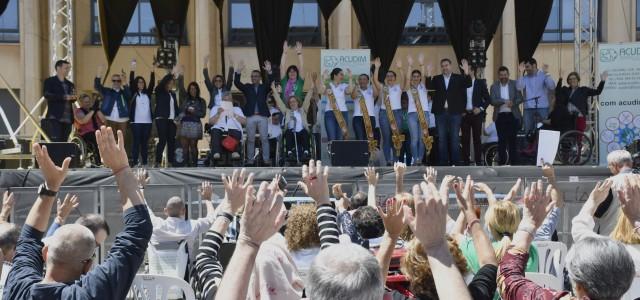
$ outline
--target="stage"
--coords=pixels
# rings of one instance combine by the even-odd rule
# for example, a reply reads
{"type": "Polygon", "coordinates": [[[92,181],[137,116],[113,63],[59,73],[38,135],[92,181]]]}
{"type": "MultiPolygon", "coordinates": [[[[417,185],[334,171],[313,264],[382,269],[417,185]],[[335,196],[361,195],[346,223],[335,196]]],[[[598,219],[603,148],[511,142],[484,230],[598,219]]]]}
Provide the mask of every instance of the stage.
{"type": "MultiPolygon", "coordinates": [[[[214,182],[214,202],[218,202],[224,195],[220,174],[231,174],[233,168],[173,168],[169,169],[148,169],[150,182],[145,190],[145,195],[149,204],[158,216],[163,216],[163,208],[167,199],[172,196],[181,196],[189,206],[188,214],[190,218],[196,218],[207,214],[201,208],[198,188],[201,182],[206,180],[214,182]]],[[[81,200],[78,211],[72,213],[70,220],[74,220],[82,213],[97,213],[105,216],[113,232],[106,242],[107,248],[112,244],[115,234],[122,229],[122,214],[119,196],[111,170],[102,168],[94,169],[76,169],[69,172],[61,190],[61,198],[67,192],[77,194],[81,200]]],[[[570,220],[580,209],[596,182],[610,175],[607,167],[587,166],[556,166],[558,182],[566,203],[562,212],[558,230],[560,238],[566,243],[571,244],[570,231],[570,220]]],[[[491,187],[498,198],[502,197],[520,176],[527,184],[541,177],[541,168],[530,166],[506,166],[502,167],[438,167],[438,181],[447,174],[463,177],[469,174],[477,181],[485,182],[491,187]]],[[[15,194],[16,202],[12,216],[12,223],[23,224],[27,214],[36,197],[37,186],[42,183],[42,174],[38,169],[20,170],[5,170],[0,170],[0,192],[10,189],[15,194]]],[[[254,183],[270,179],[277,173],[282,173],[288,184],[286,201],[294,203],[308,201],[302,191],[295,187],[301,175],[301,167],[290,168],[247,168],[256,175],[254,183]]],[[[367,181],[363,174],[364,167],[330,167],[329,184],[343,183],[345,192],[351,195],[355,189],[367,192],[367,181]]],[[[395,189],[395,177],[392,167],[377,168],[380,176],[376,192],[379,200],[393,195],[395,189]]],[[[423,179],[424,167],[408,167],[405,177],[404,191],[410,191],[412,185],[423,179]]],[[[454,194],[450,193],[450,215],[455,216],[458,212],[454,194]]],[[[479,194],[480,206],[484,209],[483,195],[479,194]]],[[[51,216],[55,216],[55,208],[51,216]]]]}

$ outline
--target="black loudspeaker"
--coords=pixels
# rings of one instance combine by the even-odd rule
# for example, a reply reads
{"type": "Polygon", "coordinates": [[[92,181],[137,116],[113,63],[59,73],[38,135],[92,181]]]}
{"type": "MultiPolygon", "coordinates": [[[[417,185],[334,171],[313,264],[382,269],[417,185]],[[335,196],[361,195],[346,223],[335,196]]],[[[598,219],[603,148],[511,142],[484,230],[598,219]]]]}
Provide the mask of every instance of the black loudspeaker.
{"type": "Polygon", "coordinates": [[[42,146],[46,146],[48,153],[55,165],[60,166],[66,157],[71,157],[70,168],[77,168],[81,167],[80,160],[80,150],[77,144],[73,143],[61,142],[53,142],[51,143],[38,143],[42,146]]]}
{"type": "Polygon", "coordinates": [[[331,141],[329,146],[331,161],[331,166],[368,166],[370,155],[368,147],[368,140],[348,140],[344,141],[340,140],[331,141]]]}

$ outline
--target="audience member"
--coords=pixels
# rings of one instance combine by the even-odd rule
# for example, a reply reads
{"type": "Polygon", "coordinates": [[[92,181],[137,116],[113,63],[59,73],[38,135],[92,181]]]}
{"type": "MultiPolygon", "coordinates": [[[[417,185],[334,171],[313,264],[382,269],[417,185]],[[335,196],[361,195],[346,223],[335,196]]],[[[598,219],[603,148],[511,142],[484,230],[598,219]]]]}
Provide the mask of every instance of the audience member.
{"type": "Polygon", "coordinates": [[[61,226],[44,246],[41,240],[47,225],[54,200],[67,173],[71,158],[66,158],[60,167],[55,166],[45,148],[37,144],[33,144],[33,150],[43,175],[45,183],[40,186],[39,196],[28,215],[17,243],[13,266],[9,274],[4,292],[5,297],[12,299],[69,299],[124,299],[144,258],[144,253],[152,232],[152,225],[143,201],[138,193],[134,176],[129,167],[122,132],[118,131],[118,144],[110,127],[102,127],[96,134],[98,144],[105,165],[111,168],[116,179],[121,197],[121,203],[124,214],[124,230],[117,235],[105,261],[91,270],[96,240],[90,230],[83,226],[75,224],[61,226]],[[46,272],[43,271],[46,262],[46,272]]]}
{"type": "MultiPolygon", "coordinates": [[[[11,266],[16,249],[16,245],[20,234],[20,228],[14,224],[8,223],[11,212],[15,203],[15,199],[13,193],[6,191],[3,195],[2,209],[0,212],[0,278],[6,278],[6,276],[2,276],[3,265],[11,266]]],[[[6,282],[0,282],[3,287],[6,282]]]]}
{"type": "Polygon", "coordinates": [[[254,69],[251,73],[251,83],[242,83],[240,78],[245,66],[242,60],[235,69],[234,84],[244,95],[246,102],[242,110],[247,119],[246,128],[248,137],[247,140],[247,164],[254,164],[255,145],[255,140],[256,128],[260,135],[262,156],[265,165],[270,165],[269,154],[268,129],[268,119],[270,115],[267,104],[267,100],[273,76],[270,62],[265,60],[263,68],[268,73],[268,80],[261,83],[262,76],[260,71],[254,69]]]}
{"type": "Polygon", "coordinates": [[[132,98],[131,96],[130,120],[133,137],[132,154],[132,160],[131,165],[135,166],[139,164],[138,157],[141,157],[141,165],[148,166],[148,146],[152,128],[153,118],[152,102],[151,101],[155,86],[155,73],[152,69],[149,79],[149,85],[142,76],[135,77],[136,61],[135,59],[131,61],[130,81],[129,86],[131,90],[132,98]]]}
{"type": "Polygon", "coordinates": [[[623,186],[625,178],[632,175],[633,167],[633,159],[630,153],[625,150],[613,150],[607,156],[607,165],[613,176],[611,177],[612,183],[608,197],[599,205],[594,214],[595,220],[595,232],[601,235],[609,236],[612,233],[617,223],[621,205],[618,192],[623,186]]]}
{"type": "Polygon", "coordinates": [[[46,79],[43,84],[43,93],[47,103],[47,112],[45,118],[41,120],[41,125],[44,132],[48,135],[51,142],[67,142],[71,131],[71,125],[73,121],[72,103],[77,100],[77,97],[74,84],[66,78],[69,74],[71,69],[71,64],[65,60],[58,60],[55,64],[55,75],[46,79]]]}
{"type": "Polygon", "coordinates": [[[310,204],[294,205],[289,211],[286,228],[284,235],[288,249],[290,252],[296,267],[302,274],[306,274],[310,268],[312,261],[318,254],[320,250],[319,230],[318,225],[315,219],[316,210],[314,205],[310,204]]]}

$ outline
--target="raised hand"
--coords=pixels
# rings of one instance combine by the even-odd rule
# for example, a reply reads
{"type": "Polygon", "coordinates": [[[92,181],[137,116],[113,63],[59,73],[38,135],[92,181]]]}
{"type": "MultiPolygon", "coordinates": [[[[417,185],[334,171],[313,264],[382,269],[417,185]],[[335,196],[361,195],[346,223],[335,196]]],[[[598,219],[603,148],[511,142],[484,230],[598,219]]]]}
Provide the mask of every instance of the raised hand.
{"type": "Polygon", "coordinates": [[[332,193],[334,197],[337,201],[336,204],[336,208],[337,206],[339,212],[348,210],[350,207],[350,200],[347,195],[347,194],[342,191],[342,184],[334,184],[332,187],[332,193]]]}
{"type": "Polygon", "coordinates": [[[423,176],[424,180],[429,183],[433,183],[435,185],[437,178],[437,171],[435,168],[431,167],[426,167],[425,170],[426,173],[423,176]]]}
{"type": "Polygon", "coordinates": [[[601,73],[601,80],[603,81],[607,81],[608,77],[608,71],[605,71],[601,73]]]}
{"type": "Polygon", "coordinates": [[[397,69],[402,69],[402,61],[403,60],[400,59],[396,60],[396,61],[395,65],[397,69]]]}
{"type": "Polygon", "coordinates": [[[245,65],[245,64],[243,60],[240,60],[237,65],[236,68],[237,73],[242,73],[243,69],[244,71],[245,65]]]}
{"type": "Polygon", "coordinates": [[[318,73],[316,72],[312,72],[311,75],[312,83],[316,83],[318,78],[318,73]]]}
{"type": "Polygon", "coordinates": [[[469,70],[470,70],[468,62],[466,59],[462,59],[461,62],[461,67],[465,74],[469,75],[469,70]]]}
{"type": "Polygon", "coordinates": [[[395,162],[394,165],[394,172],[397,174],[395,175],[403,176],[407,168],[405,163],[399,162],[395,162]]]}
{"type": "Polygon", "coordinates": [[[433,67],[432,63],[428,63],[426,67],[427,75],[428,76],[430,77],[432,75],[433,71],[433,67]]]}
{"type": "Polygon", "coordinates": [[[295,47],[295,49],[297,54],[301,54],[302,53],[302,49],[303,47],[301,42],[299,41],[297,41],[295,47]]]}
{"type": "Polygon", "coordinates": [[[518,70],[519,74],[522,74],[525,70],[525,64],[526,63],[522,62],[518,65],[518,70]]]}
{"type": "Polygon", "coordinates": [[[41,146],[36,142],[32,147],[32,153],[34,153],[40,169],[43,175],[47,189],[54,191],[58,191],[68,172],[68,168],[71,161],[70,157],[65,158],[63,162],[61,167],[56,166],[51,159],[47,151],[46,146],[41,146]]]}
{"type": "Polygon", "coordinates": [[[473,185],[474,190],[482,192],[486,194],[487,199],[489,206],[490,206],[496,203],[496,199],[492,190],[486,183],[480,182],[478,182],[473,185]]]}
{"type": "Polygon", "coordinates": [[[65,224],[67,218],[73,209],[75,209],[79,206],[78,195],[66,194],[64,200],[57,199],[57,212],[56,221],[61,225],[65,224]]]}
{"type": "Polygon", "coordinates": [[[378,69],[379,69],[381,65],[381,61],[379,57],[378,57],[374,59],[373,62],[373,63],[377,70],[378,69]]]}
{"type": "Polygon", "coordinates": [[[415,216],[413,215],[410,207],[404,204],[404,223],[409,226],[423,246],[428,253],[428,249],[440,246],[446,242],[445,234],[446,230],[446,221],[448,205],[448,201],[440,197],[439,192],[434,184],[423,182],[419,186],[414,184],[413,191],[413,196],[415,204],[415,216]]]}
{"type": "Polygon", "coordinates": [[[10,191],[5,191],[3,195],[2,208],[0,212],[0,223],[4,223],[7,222],[15,204],[15,199],[14,194],[9,192],[10,191]]]}
{"type": "Polygon", "coordinates": [[[545,163],[543,159],[542,161],[542,170],[543,176],[548,178],[551,180],[555,180],[555,171],[554,167],[550,164],[549,163],[545,163]]]}
{"type": "Polygon", "coordinates": [[[460,182],[454,184],[454,189],[456,194],[456,198],[457,202],[465,216],[468,222],[472,220],[477,219],[475,212],[475,205],[474,186],[474,182],[469,175],[468,175],[464,185],[460,182]]]}
{"type": "Polygon", "coordinates": [[[518,178],[516,182],[512,187],[505,197],[504,196],[503,201],[512,201],[516,200],[516,197],[520,189],[522,183],[522,179],[520,178],[518,178]]]}
{"type": "Polygon", "coordinates": [[[290,48],[290,47],[287,40],[286,39],[283,43],[283,53],[287,53],[290,48]]]}
{"type": "Polygon", "coordinates": [[[138,168],[134,173],[134,178],[135,176],[139,188],[142,189],[147,185],[150,180],[150,178],[146,169],[142,168],[138,168]]]}
{"type": "Polygon", "coordinates": [[[104,165],[110,168],[115,172],[116,172],[128,167],[128,159],[124,143],[123,133],[117,130],[118,140],[116,144],[112,128],[103,126],[95,132],[97,142],[101,157],[104,165]]]}
{"type": "Polygon", "coordinates": [[[368,182],[368,185],[376,186],[378,182],[379,178],[379,174],[376,171],[375,167],[369,167],[365,168],[364,176],[365,176],[368,182]]]}
{"type": "Polygon", "coordinates": [[[424,65],[424,55],[421,51],[418,56],[418,62],[420,66],[424,65]]]}
{"type": "Polygon", "coordinates": [[[555,205],[555,202],[551,200],[551,188],[550,184],[544,192],[544,186],[541,180],[537,180],[539,181],[532,183],[531,187],[527,187],[525,190],[524,199],[523,216],[522,221],[527,225],[534,225],[536,230],[543,222],[547,215],[555,205]]]}
{"type": "Polygon", "coordinates": [[[542,69],[542,71],[546,74],[550,73],[549,72],[549,65],[547,64],[543,64],[542,69]]]}
{"type": "Polygon", "coordinates": [[[200,194],[202,200],[212,200],[213,192],[213,187],[212,183],[208,181],[205,181],[201,183],[200,194]]]}
{"type": "Polygon", "coordinates": [[[613,184],[613,180],[609,178],[603,181],[598,181],[595,186],[593,190],[591,192],[587,201],[589,201],[593,203],[596,207],[599,205],[606,199],[613,184]]]}
{"type": "Polygon", "coordinates": [[[634,228],[637,228],[640,224],[638,224],[640,221],[640,175],[629,175],[624,178],[624,182],[622,190],[618,191],[618,195],[621,203],[621,207],[623,212],[634,228]]]}
{"type": "Polygon", "coordinates": [[[385,230],[389,236],[394,240],[398,238],[402,231],[404,227],[403,219],[404,215],[404,201],[399,201],[394,198],[387,200],[386,205],[387,210],[386,214],[380,206],[375,206],[382,219],[384,224],[385,230]]]}
{"type": "Polygon", "coordinates": [[[243,204],[248,190],[253,181],[254,173],[249,173],[247,177],[247,172],[244,168],[238,171],[238,169],[234,169],[231,176],[222,175],[221,174],[225,192],[225,197],[222,204],[224,209],[231,214],[236,214],[243,204]]]}
{"type": "Polygon", "coordinates": [[[137,62],[135,58],[131,60],[131,70],[135,70],[136,68],[137,62]]]}
{"type": "Polygon", "coordinates": [[[285,220],[286,213],[283,202],[283,193],[276,190],[278,185],[273,183],[262,182],[256,195],[255,190],[253,186],[248,186],[246,193],[245,209],[240,222],[240,233],[239,240],[258,248],[260,244],[275,234],[281,227],[285,220]]]}
{"type": "Polygon", "coordinates": [[[271,73],[272,69],[272,66],[270,61],[268,60],[267,59],[264,63],[263,68],[267,73],[271,73]]]}
{"type": "Polygon", "coordinates": [[[407,63],[408,67],[414,66],[413,65],[413,59],[411,55],[409,53],[407,56],[407,63]]]}
{"type": "Polygon", "coordinates": [[[352,78],[352,70],[350,68],[346,68],[348,79],[348,80],[352,80],[353,76],[352,78]]]}
{"type": "MultiPolygon", "coordinates": [[[[210,55],[208,54],[204,56],[203,63],[205,68],[208,68],[210,59],[210,55]]],[[[232,65],[231,62],[230,65],[232,65]]]]}
{"type": "Polygon", "coordinates": [[[451,184],[455,179],[455,177],[451,175],[445,175],[445,176],[441,182],[441,184],[439,190],[441,197],[446,198],[448,198],[448,191],[451,186],[451,184]]]}
{"type": "Polygon", "coordinates": [[[329,204],[329,189],[327,181],[329,170],[327,166],[323,167],[321,161],[310,160],[308,165],[303,165],[302,170],[302,180],[297,183],[309,197],[313,198],[317,205],[329,204]]]}
{"type": "Polygon", "coordinates": [[[339,184],[334,184],[332,187],[332,193],[335,199],[338,200],[342,198],[347,198],[347,194],[343,192],[341,183],[337,183],[339,184]]]}

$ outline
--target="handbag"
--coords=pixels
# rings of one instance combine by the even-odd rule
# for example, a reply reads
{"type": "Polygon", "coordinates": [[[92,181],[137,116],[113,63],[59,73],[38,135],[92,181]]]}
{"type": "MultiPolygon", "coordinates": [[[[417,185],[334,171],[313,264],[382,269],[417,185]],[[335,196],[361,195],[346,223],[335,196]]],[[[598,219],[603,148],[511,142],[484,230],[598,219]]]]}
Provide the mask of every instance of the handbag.
{"type": "Polygon", "coordinates": [[[229,135],[222,140],[222,145],[224,149],[230,152],[235,152],[239,143],[239,141],[235,138],[229,135]]]}

